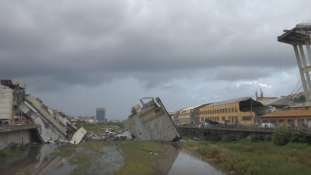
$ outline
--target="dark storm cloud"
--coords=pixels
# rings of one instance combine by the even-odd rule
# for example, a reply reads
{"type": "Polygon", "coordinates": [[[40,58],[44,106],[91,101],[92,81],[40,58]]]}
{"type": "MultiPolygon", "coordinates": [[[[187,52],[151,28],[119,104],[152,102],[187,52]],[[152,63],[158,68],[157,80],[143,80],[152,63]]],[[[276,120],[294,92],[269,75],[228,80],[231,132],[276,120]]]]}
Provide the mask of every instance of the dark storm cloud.
{"type": "MultiPolygon", "coordinates": [[[[116,79],[133,77],[141,81],[144,88],[154,88],[172,80],[185,77],[190,79],[197,76],[228,81],[248,80],[271,76],[280,65],[280,54],[283,68],[292,68],[296,66],[292,48],[284,45],[280,47],[276,40],[276,36],[281,34],[285,26],[292,27],[297,23],[297,19],[290,13],[290,9],[280,8],[278,2],[262,1],[258,2],[242,1],[229,2],[225,1],[193,1],[189,2],[171,1],[94,1],[90,2],[82,1],[55,1],[51,2],[35,1],[4,1],[0,7],[0,78],[12,78],[30,81],[34,83],[42,81],[46,83],[37,83],[38,90],[57,88],[61,85],[76,85],[95,86],[116,79]],[[285,22],[280,20],[285,18],[289,19],[285,22]]],[[[283,3],[298,7],[297,3],[283,3]]]]}

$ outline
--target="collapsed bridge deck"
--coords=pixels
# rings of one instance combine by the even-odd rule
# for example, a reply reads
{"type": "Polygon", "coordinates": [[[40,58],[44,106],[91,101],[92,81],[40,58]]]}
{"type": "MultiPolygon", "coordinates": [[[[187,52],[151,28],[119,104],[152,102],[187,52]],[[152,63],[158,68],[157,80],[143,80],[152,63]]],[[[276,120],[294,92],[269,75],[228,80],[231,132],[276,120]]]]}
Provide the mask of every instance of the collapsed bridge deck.
{"type": "Polygon", "coordinates": [[[132,108],[132,113],[129,117],[125,122],[125,124],[129,130],[131,134],[140,140],[145,140],[168,141],[174,141],[181,137],[180,136],[171,118],[165,108],[163,104],[159,98],[142,98],[141,102],[143,106],[141,109],[140,105],[137,105],[132,108]],[[143,103],[143,99],[152,99],[147,103],[143,103]]]}

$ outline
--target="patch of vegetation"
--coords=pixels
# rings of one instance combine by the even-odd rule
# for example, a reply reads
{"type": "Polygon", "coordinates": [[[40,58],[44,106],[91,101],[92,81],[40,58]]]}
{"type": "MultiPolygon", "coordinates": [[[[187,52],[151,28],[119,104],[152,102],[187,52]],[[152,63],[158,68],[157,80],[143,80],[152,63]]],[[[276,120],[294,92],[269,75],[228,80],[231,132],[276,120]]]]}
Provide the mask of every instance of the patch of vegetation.
{"type": "Polygon", "coordinates": [[[231,142],[233,140],[232,136],[228,134],[224,134],[221,138],[221,141],[224,142],[231,142]]]}
{"type": "Polygon", "coordinates": [[[5,169],[8,165],[9,160],[13,159],[18,156],[29,148],[28,145],[22,145],[18,146],[13,148],[14,147],[7,147],[1,150],[0,151],[0,170],[1,170],[5,169]]]}
{"type": "Polygon", "coordinates": [[[169,145],[158,143],[160,142],[119,142],[119,147],[125,155],[125,166],[119,171],[114,174],[119,175],[126,175],[131,174],[140,175],[157,174],[161,174],[164,172],[160,172],[159,167],[159,161],[163,158],[161,157],[150,154],[150,152],[154,152],[163,153],[167,151],[169,145]]]}
{"type": "Polygon", "coordinates": [[[291,133],[289,140],[290,142],[297,143],[304,143],[311,144],[311,135],[309,135],[304,132],[304,127],[303,129],[296,133],[291,133]]]}
{"type": "Polygon", "coordinates": [[[200,145],[199,142],[179,142],[178,145],[179,147],[184,148],[189,148],[198,147],[200,145]]]}
{"type": "Polygon", "coordinates": [[[16,157],[18,155],[22,152],[28,149],[28,146],[26,145],[21,145],[14,148],[10,147],[7,147],[1,150],[0,153],[0,161],[1,161],[12,158],[12,157],[16,157]]]}
{"type": "Polygon", "coordinates": [[[289,143],[285,146],[277,146],[268,142],[249,142],[247,138],[239,141],[225,142],[221,142],[220,146],[216,146],[212,144],[204,145],[199,143],[197,151],[201,154],[203,159],[215,161],[219,166],[223,168],[229,172],[233,172],[233,174],[250,175],[280,174],[284,175],[299,174],[311,174],[311,146],[305,143],[289,143]]]}
{"type": "Polygon", "coordinates": [[[141,151],[150,152],[155,152],[162,153],[166,151],[168,147],[166,146],[168,145],[164,145],[158,142],[153,141],[149,141],[147,142],[143,141],[141,142],[120,142],[119,144],[120,148],[128,148],[137,149],[141,151]]]}
{"type": "Polygon", "coordinates": [[[303,95],[301,96],[297,97],[299,98],[294,98],[294,102],[297,103],[302,103],[306,102],[305,96],[303,95]]]}
{"type": "Polygon", "coordinates": [[[249,142],[254,142],[255,140],[256,139],[252,136],[250,135],[246,137],[246,141],[249,142]]]}
{"type": "Polygon", "coordinates": [[[277,146],[282,146],[286,145],[289,141],[289,139],[291,134],[288,128],[286,122],[283,126],[279,126],[275,128],[274,127],[274,131],[272,139],[272,143],[277,146]]]}
{"type": "Polygon", "coordinates": [[[265,138],[265,139],[267,142],[271,142],[272,140],[272,135],[267,135],[265,138]]]}
{"type": "Polygon", "coordinates": [[[88,174],[89,169],[90,167],[99,162],[92,162],[92,158],[96,157],[94,156],[99,156],[104,154],[104,151],[102,151],[102,148],[106,146],[110,146],[113,144],[110,142],[89,142],[85,143],[81,143],[75,146],[63,147],[60,148],[56,151],[51,154],[61,156],[67,158],[68,158],[68,162],[72,165],[77,165],[77,166],[71,173],[71,175],[79,175],[88,174]]]}
{"type": "Polygon", "coordinates": [[[311,149],[311,148],[308,144],[304,143],[293,143],[291,142],[286,145],[284,146],[287,148],[293,149],[304,150],[308,148],[311,149]]]}
{"type": "Polygon", "coordinates": [[[76,124],[76,127],[79,128],[83,126],[88,132],[101,134],[105,134],[105,130],[109,128],[113,129],[117,133],[121,132],[124,128],[124,126],[120,124],[119,125],[113,124],[115,125],[106,125],[92,124],[88,124],[84,122],[81,122],[76,124]]]}

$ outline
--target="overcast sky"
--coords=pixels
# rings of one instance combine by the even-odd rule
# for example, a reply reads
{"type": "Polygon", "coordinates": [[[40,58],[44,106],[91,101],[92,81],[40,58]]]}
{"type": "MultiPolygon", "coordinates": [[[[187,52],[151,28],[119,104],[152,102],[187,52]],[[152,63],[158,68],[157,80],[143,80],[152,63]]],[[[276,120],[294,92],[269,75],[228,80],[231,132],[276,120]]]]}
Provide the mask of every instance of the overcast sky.
{"type": "Polygon", "coordinates": [[[272,1],[264,0],[203,0],[90,0],[55,0],[51,1],[19,0],[1,0],[0,11],[0,79],[17,79],[25,82],[27,86],[27,93],[39,98],[50,108],[59,110],[69,115],[80,116],[94,116],[96,107],[107,108],[107,119],[126,119],[130,113],[131,107],[139,103],[139,99],[145,97],[160,97],[168,111],[174,111],[189,106],[255,95],[255,91],[262,88],[264,95],[277,97],[290,94],[300,80],[298,69],[292,46],[277,42],[277,36],[281,35],[284,29],[292,29],[298,23],[311,21],[311,1],[279,0],[272,1]]]}

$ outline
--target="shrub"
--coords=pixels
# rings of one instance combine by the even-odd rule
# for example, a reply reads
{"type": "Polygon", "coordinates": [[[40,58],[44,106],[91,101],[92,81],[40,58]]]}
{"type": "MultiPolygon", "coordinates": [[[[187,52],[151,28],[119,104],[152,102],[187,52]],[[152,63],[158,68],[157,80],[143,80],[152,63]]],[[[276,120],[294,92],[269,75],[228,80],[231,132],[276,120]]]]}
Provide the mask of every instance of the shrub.
{"type": "Polygon", "coordinates": [[[249,135],[246,139],[248,143],[249,142],[254,142],[255,140],[255,138],[254,137],[249,135]]]}
{"type": "Polygon", "coordinates": [[[271,135],[267,135],[265,138],[265,139],[267,142],[271,142],[272,140],[272,136],[271,135]]]}
{"type": "Polygon", "coordinates": [[[207,157],[207,159],[211,159],[215,158],[218,154],[219,153],[218,150],[214,150],[212,151],[211,151],[207,157]]]}
{"type": "Polygon", "coordinates": [[[200,145],[204,146],[208,146],[208,142],[206,141],[201,141],[200,139],[200,143],[199,141],[200,145]]]}
{"type": "Polygon", "coordinates": [[[298,143],[304,143],[311,144],[311,136],[306,134],[304,131],[304,129],[302,129],[302,130],[296,133],[292,133],[289,139],[291,141],[289,142],[298,143]]]}
{"type": "Polygon", "coordinates": [[[206,156],[209,155],[210,152],[216,149],[214,149],[214,148],[206,146],[202,146],[204,147],[199,148],[199,151],[202,156],[206,156]]]}
{"type": "Polygon", "coordinates": [[[219,137],[216,135],[211,135],[208,139],[211,141],[216,142],[220,141],[220,137],[219,137]]]}
{"type": "Polygon", "coordinates": [[[277,146],[283,146],[287,144],[289,142],[290,132],[288,128],[286,122],[283,126],[279,126],[274,129],[274,131],[272,139],[273,144],[277,146]]]}
{"type": "Polygon", "coordinates": [[[233,140],[232,136],[228,134],[226,134],[222,136],[221,139],[222,142],[229,142],[233,140]]]}

